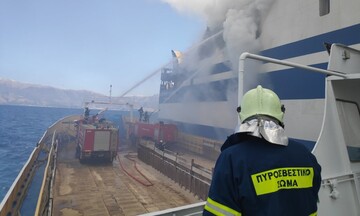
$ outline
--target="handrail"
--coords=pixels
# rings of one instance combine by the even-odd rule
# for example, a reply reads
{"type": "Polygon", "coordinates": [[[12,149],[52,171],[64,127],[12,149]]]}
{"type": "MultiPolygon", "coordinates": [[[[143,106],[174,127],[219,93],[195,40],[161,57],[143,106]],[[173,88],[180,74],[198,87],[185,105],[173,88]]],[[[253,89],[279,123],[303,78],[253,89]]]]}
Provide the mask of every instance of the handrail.
{"type": "Polygon", "coordinates": [[[23,198],[26,194],[29,185],[31,184],[33,176],[36,171],[36,162],[40,151],[44,148],[47,137],[55,130],[54,126],[55,126],[62,121],[67,118],[72,117],[76,115],[70,115],[72,116],[67,116],[58,120],[49,127],[47,129],[43,134],[41,138],[32,152],[16,178],[7,193],[3,199],[0,204],[0,216],[10,215],[18,213],[21,207],[23,198]]]}
{"type": "Polygon", "coordinates": [[[55,139],[56,135],[57,135],[56,132],[58,128],[56,126],[66,119],[70,119],[77,116],[78,115],[71,115],[62,118],[58,120],[54,123],[48,128],[47,132],[53,132],[51,147],[48,156],[48,161],[45,169],[42,183],[36,207],[35,214],[37,216],[44,215],[45,214],[45,210],[47,207],[49,215],[51,215],[52,208],[52,204],[53,188],[56,167],[57,141],[59,141],[55,139]],[[45,196],[45,198],[42,197],[45,196]]]}
{"type": "Polygon", "coordinates": [[[27,186],[26,185],[30,182],[30,178],[33,176],[34,164],[38,155],[40,150],[40,146],[36,146],[38,147],[35,147],[24,166],[23,167],[16,178],[5,196],[0,204],[0,216],[6,215],[9,211],[13,212],[17,212],[18,209],[22,198],[17,198],[17,194],[24,195],[26,190],[27,190],[27,186]],[[13,209],[13,206],[15,210],[11,210],[9,209],[13,209]]]}
{"type": "MultiPolygon", "coordinates": [[[[283,60],[276,59],[259,55],[246,52],[245,52],[240,55],[239,59],[238,80],[238,103],[242,102],[242,97],[244,93],[242,87],[244,82],[245,60],[247,59],[251,59],[282,65],[287,66],[295,68],[299,68],[315,72],[322,73],[327,75],[331,75],[338,76],[344,78],[345,78],[349,77],[345,74],[340,72],[332,71],[327,70],[309,66],[283,60]]],[[[240,121],[239,118],[238,121],[240,121]]]]}
{"type": "Polygon", "coordinates": [[[253,54],[246,52],[245,52],[240,55],[239,68],[239,73],[244,72],[244,62],[246,58],[248,58],[276,64],[298,68],[304,69],[329,75],[333,75],[345,78],[348,76],[345,74],[340,72],[332,71],[327,70],[309,66],[296,63],[283,60],[276,59],[259,55],[253,54]]]}
{"type": "Polygon", "coordinates": [[[48,128],[43,134],[39,142],[30,155],[27,161],[24,165],[5,196],[0,204],[0,216],[5,215],[12,212],[18,212],[21,206],[22,201],[30,183],[33,177],[34,173],[36,169],[35,164],[40,151],[43,149],[44,143],[45,138],[46,138],[50,128],[48,128]]]}
{"type": "Polygon", "coordinates": [[[45,167],[43,179],[40,191],[36,208],[35,213],[36,216],[41,215],[43,214],[39,211],[43,211],[45,209],[44,206],[40,206],[45,204],[42,201],[44,194],[45,186],[47,186],[47,184],[46,183],[48,178],[50,166],[53,159],[54,145],[56,133],[56,128],[53,133],[51,147],[50,151],[49,151],[47,163],[46,167],[45,167]]]}

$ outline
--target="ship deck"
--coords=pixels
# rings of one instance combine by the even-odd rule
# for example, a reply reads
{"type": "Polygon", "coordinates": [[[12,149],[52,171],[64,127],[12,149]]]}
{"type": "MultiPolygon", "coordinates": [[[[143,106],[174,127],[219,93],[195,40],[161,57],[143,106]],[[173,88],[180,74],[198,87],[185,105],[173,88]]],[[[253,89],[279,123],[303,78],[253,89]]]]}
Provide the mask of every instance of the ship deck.
{"type": "Polygon", "coordinates": [[[85,163],[81,164],[75,157],[75,140],[63,133],[63,137],[59,140],[56,167],[55,180],[53,188],[53,202],[52,215],[66,215],[72,216],[85,215],[89,216],[94,215],[135,215],[162,210],[198,202],[201,201],[199,199],[153,168],[143,163],[136,158],[136,154],[129,148],[123,147],[113,164],[99,163],[85,163]],[[136,171],[137,168],[145,177],[136,171]],[[133,161],[131,160],[136,160],[136,168],[133,161]]]}

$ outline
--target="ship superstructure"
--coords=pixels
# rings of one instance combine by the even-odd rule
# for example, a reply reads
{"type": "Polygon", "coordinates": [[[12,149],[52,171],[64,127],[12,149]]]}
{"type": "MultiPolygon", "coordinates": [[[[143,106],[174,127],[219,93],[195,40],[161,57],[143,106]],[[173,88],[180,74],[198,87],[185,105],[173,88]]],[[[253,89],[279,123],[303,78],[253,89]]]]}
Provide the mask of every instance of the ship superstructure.
{"type": "MultiPolygon", "coordinates": [[[[171,69],[164,69],[160,94],[160,107],[159,118],[164,121],[176,123],[185,133],[217,140],[222,140],[234,131],[238,122],[236,111],[238,104],[238,56],[233,56],[227,51],[231,45],[225,43],[225,33],[223,29],[219,32],[211,35],[209,39],[190,52],[189,57],[184,52],[181,63],[177,64],[171,69]],[[190,60],[195,56],[198,61],[195,63],[190,60]]],[[[291,61],[320,68],[326,69],[329,52],[330,43],[340,43],[352,47],[359,47],[360,37],[360,17],[356,11],[360,6],[360,1],[349,1],[345,3],[338,1],[295,1],[275,0],[258,23],[258,34],[252,39],[262,47],[258,51],[261,55],[278,59],[291,61]]],[[[254,87],[259,84],[276,92],[286,107],[285,124],[289,137],[297,139],[312,149],[320,132],[323,117],[326,75],[313,73],[283,66],[279,66],[268,64],[249,64],[250,71],[244,75],[244,84],[240,87],[245,91],[254,87]]],[[[239,32],[238,41],[242,40],[242,36],[239,32]]]]}

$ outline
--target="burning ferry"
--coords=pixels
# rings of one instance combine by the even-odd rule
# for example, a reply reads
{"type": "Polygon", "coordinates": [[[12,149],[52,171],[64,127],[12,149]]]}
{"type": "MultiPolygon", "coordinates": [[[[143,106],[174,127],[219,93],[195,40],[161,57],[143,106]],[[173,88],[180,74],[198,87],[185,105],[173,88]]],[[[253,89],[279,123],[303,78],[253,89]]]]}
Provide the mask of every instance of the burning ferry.
{"type": "MultiPolygon", "coordinates": [[[[360,126],[359,88],[360,36],[360,17],[358,13],[360,2],[328,0],[312,1],[250,1],[232,2],[231,6],[219,3],[219,8],[213,8],[212,12],[219,10],[225,11],[221,20],[207,29],[203,41],[184,53],[173,52],[174,60],[173,66],[162,69],[159,106],[159,117],[162,121],[174,123],[178,126],[180,137],[196,141],[180,143],[202,154],[219,150],[222,141],[236,130],[239,122],[236,110],[243,93],[259,84],[276,92],[287,109],[284,120],[286,132],[290,139],[295,139],[312,150],[322,167],[322,185],[320,191],[319,215],[359,215],[360,177],[360,138],[359,134],[360,126]]],[[[182,209],[151,215],[181,215],[182,209]]],[[[208,20],[219,18],[216,14],[210,14],[208,20]]]]}
{"type": "Polygon", "coordinates": [[[267,57],[296,62],[300,64],[326,69],[328,64],[329,48],[332,43],[338,43],[353,47],[359,47],[360,37],[360,18],[355,10],[360,8],[360,2],[352,1],[342,5],[340,1],[321,0],[316,2],[292,1],[253,1],[244,6],[244,1],[235,4],[238,8],[229,9],[220,27],[208,28],[205,34],[206,39],[185,53],[181,54],[173,50],[174,62],[172,67],[162,69],[159,105],[159,117],[162,121],[176,123],[181,131],[187,134],[208,138],[214,140],[223,140],[234,131],[238,123],[236,112],[238,104],[239,92],[244,92],[260,84],[264,87],[274,90],[279,96],[286,108],[285,123],[288,136],[305,144],[312,149],[319,135],[323,120],[325,92],[325,81],[326,75],[272,64],[247,63],[248,70],[244,75],[244,81],[240,85],[238,73],[239,57],[242,52],[258,53],[267,57]]]}

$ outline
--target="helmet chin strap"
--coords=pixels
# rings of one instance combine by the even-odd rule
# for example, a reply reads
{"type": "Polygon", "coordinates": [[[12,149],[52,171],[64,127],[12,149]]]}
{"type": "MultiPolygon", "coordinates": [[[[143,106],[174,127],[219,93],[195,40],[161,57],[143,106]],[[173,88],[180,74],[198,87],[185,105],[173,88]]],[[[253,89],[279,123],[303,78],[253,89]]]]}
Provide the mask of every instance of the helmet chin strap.
{"type": "Polygon", "coordinates": [[[241,124],[237,132],[242,133],[247,133],[250,135],[262,138],[273,144],[281,145],[286,146],[288,145],[288,138],[285,134],[285,130],[284,129],[277,121],[274,121],[270,118],[261,116],[257,116],[254,118],[250,118],[252,119],[247,120],[241,124]]]}

